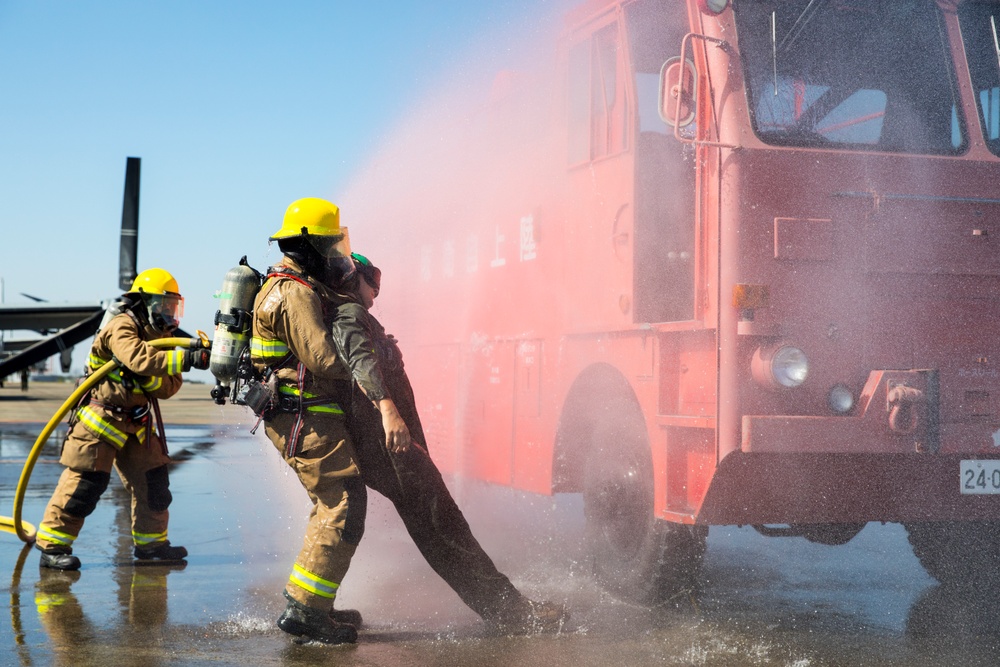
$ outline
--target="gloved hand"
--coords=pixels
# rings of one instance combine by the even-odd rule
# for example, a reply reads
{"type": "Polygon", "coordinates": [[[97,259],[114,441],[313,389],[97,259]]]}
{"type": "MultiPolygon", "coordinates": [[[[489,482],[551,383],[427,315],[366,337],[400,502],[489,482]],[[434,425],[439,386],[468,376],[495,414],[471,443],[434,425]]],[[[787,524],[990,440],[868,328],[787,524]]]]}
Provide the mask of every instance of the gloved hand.
{"type": "Polygon", "coordinates": [[[193,368],[198,369],[209,369],[211,352],[205,348],[197,348],[195,349],[189,349],[185,350],[184,363],[184,370],[186,371],[193,368]]]}

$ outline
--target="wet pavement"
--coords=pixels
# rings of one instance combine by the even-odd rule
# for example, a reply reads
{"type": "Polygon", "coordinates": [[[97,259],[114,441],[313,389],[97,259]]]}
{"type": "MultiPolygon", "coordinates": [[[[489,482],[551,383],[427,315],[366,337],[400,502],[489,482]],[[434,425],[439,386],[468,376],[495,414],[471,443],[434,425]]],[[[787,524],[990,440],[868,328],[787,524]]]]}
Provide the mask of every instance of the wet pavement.
{"type": "MultiPolygon", "coordinates": [[[[84,563],[77,574],[39,570],[37,551],[25,550],[15,536],[0,532],[0,584],[11,623],[0,624],[0,664],[89,666],[302,665],[553,665],[733,665],[813,667],[831,665],[1000,665],[1000,616],[993,591],[961,592],[938,587],[916,563],[900,526],[870,525],[847,546],[828,547],[791,539],[766,539],[749,529],[713,528],[710,533],[701,594],[670,609],[650,610],[619,602],[601,591],[591,577],[582,546],[582,506],[575,496],[542,497],[459,480],[448,481],[477,536],[503,571],[528,595],[567,603],[573,617],[560,635],[496,638],[424,564],[386,500],[372,493],[366,534],[338,598],[338,606],[360,609],[366,623],[357,646],[296,645],[273,625],[284,605],[281,591],[300,543],[309,506],[304,493],[261,433],[250,435],[248,422],[217,426],[167,425],[168,443],[179,462],[172,468],[171,540],[192,552],[185,567],[132,566],[126,497],[116,478],[86,525],[74,551],[84,563]]],[[[0,423],[0,514],[9,516],[20,467],[42,424],[0,423]]],[[[56,453],[66,427],[59,427],[36,466],[24,508],[24,519],[37,524],[60,470],[56,453]]]]}

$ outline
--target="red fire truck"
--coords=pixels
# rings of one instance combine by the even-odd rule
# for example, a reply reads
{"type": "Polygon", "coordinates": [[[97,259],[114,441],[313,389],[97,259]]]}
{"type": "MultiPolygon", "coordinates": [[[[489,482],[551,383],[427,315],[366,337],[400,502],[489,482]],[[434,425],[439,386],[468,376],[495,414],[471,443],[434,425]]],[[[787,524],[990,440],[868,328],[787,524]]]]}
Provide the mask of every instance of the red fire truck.
{"type": "Polygon", "coordinates": [[[797,536],[825,544],[845,544],[869,522],[902,522],[925,569],[944,582],[1000,573],[1000,40],[1000,2],[976,0],[591,0],[568,15],[551,70],[498,76],[492,103],[475,115],[447,120],[450,138],[424,151],[419,173],[382,172],[407,193],[393,210],[393,187],[381,182],[385,216],[405,220],[405,228],[360,249],[388,269],[380,316],[402,340],[433,457],[444,470],[537,493],[582,493],[596,572],[613,591],[651,602],[694,583],[710,525],[749,525],[770,536],[797,536]]]}

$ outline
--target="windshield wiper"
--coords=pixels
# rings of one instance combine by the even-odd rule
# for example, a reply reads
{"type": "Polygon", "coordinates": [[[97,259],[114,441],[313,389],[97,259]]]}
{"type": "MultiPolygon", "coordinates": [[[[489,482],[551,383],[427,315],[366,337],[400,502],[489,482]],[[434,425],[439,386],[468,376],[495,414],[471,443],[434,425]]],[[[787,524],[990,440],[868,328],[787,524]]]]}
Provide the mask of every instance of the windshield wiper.
{"type": "Polygon", "coordinates": [[[773,79],[774,95],[776,98],[778,95],[777,58],[776,27],[776,10],[773,10],[771,16],[771,32],[772,54],[773,79]]]}
{"type": "Polygon", "coordinates": [[[993,38],[994,49],[997,57],[998,71],[1000,73],[1000,39],[998,39],[998,34],[995,15],[991,15],[990,20],[993,38]]]}
{"type": "Polygon", "coordinates": [[[809,3],[798,17],[793,25],[777,47],[778,50],[785,51],[791,48],[802,32],[822,5],[825,0],[810,0],[809,3]]]}

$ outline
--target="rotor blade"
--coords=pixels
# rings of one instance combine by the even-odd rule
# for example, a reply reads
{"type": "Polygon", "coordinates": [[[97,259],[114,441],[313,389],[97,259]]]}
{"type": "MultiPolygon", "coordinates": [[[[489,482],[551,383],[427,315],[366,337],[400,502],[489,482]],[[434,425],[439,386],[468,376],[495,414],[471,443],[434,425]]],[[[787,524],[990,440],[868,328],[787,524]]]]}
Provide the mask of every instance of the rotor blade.
{"type": "Polygon", "coordinates": [[[119,287],[126,292],[131,286],[137,274],[136,264],[137,254],[140,177],[140,167],[141,159],[137,157],[128,157],[127,161],[124,192],[120,245],[120,278],[119,287]]]}
{"type": "Polygon", "coordinates": [[[42,298],[33,296],[29,294],[25,293],[21,293],[21,296],[23,296],[35,302],[46,302],[46,300],[42,298]]]}

